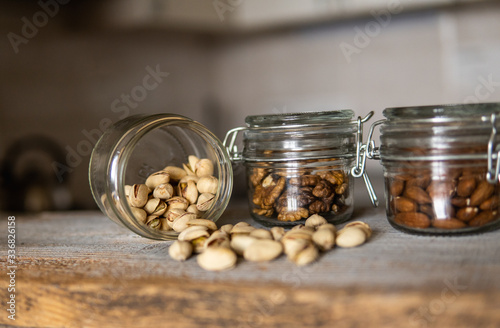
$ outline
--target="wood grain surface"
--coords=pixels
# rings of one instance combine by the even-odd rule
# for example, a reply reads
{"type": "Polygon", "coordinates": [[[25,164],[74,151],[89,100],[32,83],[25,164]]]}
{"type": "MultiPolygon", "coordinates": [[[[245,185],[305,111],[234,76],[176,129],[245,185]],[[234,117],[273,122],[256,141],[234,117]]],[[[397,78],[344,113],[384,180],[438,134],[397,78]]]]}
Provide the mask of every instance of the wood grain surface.
{"type": "MultiPolygon", "coordinates": [[[[452,237],[428,237],[408,235],[395,230],[388,225],[383,209],[360,207],[353,217],[371,224],[375,234],[367,244],[355,249],[333,249],[310,266],[298,268],[283,257],[269,263],[253,263],[241,261],[235,269],[219,273],[207,272],[198,267],[195,257],[183,263],[171,260],[166,253],[171,242],[152,241],[137,236],[118,226],[98,212],[47,213],[34,216],[20,216],[16,218],[17,260],[16,283],[16,321],[9,320],[4,308],[0,317],[0,325],[22,327],[379,327],[500,327],[500,231],[479,235],[452,237]]],[[[4,305],[7,299],[6,222],[7,215],[3,215],[0,299],[4,305]]],[[[245,206],[234,206],[225,213],[220,223],[244,220],[251,222],[245,206]]]]}

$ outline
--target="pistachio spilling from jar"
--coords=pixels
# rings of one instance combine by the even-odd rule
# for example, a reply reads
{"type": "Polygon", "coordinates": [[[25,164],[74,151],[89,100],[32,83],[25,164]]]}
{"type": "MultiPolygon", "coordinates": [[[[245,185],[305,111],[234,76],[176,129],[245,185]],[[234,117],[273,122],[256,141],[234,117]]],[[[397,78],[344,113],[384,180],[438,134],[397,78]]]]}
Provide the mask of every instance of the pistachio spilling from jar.
{"type": "Polygon", "coordinates": [[[256,167],[251,169],[249,176],[249,184],[251,185],[252,211],[255,215],[291,222],[305,219],[314,214],[330,214],[337,215],[345,212],[350,205],[348,200],[349,192],[349,175],[342,170],[324,169],[309,170],[301,169],[300,171],[292,170],[269,169],[261,167],[256,167]]]}
{"type": "Polygon", "coordinates": [[[319,215],[315,214],[311,216],[306,220],[304,225],[299,225],[286,232],[283,227],[275,227],[268,229],[256,228],[245,222],[240,222],[234,225],[228,224],[218,229],[214,222],[209,223],[199,219],[193,219],[187,222],[187,228],[180,233],[178,239],[169,247],[169,254],[174,260],[183,261],[187,259],[194,253],[201,253],[197,258],[198,265],[207,271],[221,271],[230,269],[235,267],[239,256],[248,261],[257,262],[265,262],[274,260],[284,253],[290,261],[299,266],[303,266],[312,263],[319,257],[320,253],[331,250],[336,244],[343,248],[359,246],[364,243],[371,237],[372,231],[368,224],[358,221],[349,223],[341,230],[337,232],[335,226],[319,215]]]}
{"type": "Polygon", "coordinates": [[[143,184],[125,185],[125,192],[127,199],[135,218],[152,229],[159,230],[180,232],[187,228],[190,221],[201,218],[213,205],[219,186],[219,181],[214,175],[214,165],[210,159],[200,159],[195,156],[190,155],[187,164],[183,164],[183,168],[172,166],[166,166],[163,170],[150,174],[143,184]]]}
{"type": "Polygon", "coordinates": [[[434,175],[429,172],[412,173],[412,172],[390,175],[387,182],[390,209],[391,213],[389,217],[398,225],[409,228],[426,229],[458,230],[483,226],[499,219],[498,210],[500,202],[500,191],[499,186],[488,183],[485,169],[475,169],[465,168],[463,169],[449,169],[446,175],[434,175]]]}

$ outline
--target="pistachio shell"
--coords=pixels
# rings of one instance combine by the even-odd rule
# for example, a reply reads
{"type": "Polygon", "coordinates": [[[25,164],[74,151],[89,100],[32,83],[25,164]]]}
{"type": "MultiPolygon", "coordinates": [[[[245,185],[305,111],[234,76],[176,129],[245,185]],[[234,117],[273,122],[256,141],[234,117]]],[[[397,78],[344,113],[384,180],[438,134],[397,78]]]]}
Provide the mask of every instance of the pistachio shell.
{"type": "Polygon", "coordinates": [[[169,199],[173,196],[174,191],[172,185],[168,184],[161,184],[156,187],[153,192],[153,195],[155,198],[164,199],[164,200],[169,199]]]}
{"type": "Polygon", "coordinates": [[[326,251],[332,249],[335,244],[335,233],[333,232],[329,229],[321,229],[317,231],[312,235],[312,239],[315,245],[322,251],[326,251]]]}
{"type": "Polygon", "coordinates": [[[148,199],[149,188],[145,185],[143,184],[134,184],[129,192],[129,196],[128,197],[130,205],[134,207],[138,207],[138,208],[142,207],[147,203],[148,199]]]}
{"type": "Polygon", "coordinates": [[[232,224],[226,224],[222,226],[221,226],[219,230],[228,233],[226,234],[230,234],[231,230],[232,230],[233,226],[232,224]]]}
{"type": "Polygon", "coordinates": [[[183,261],[187,259],[192,255],[193,249],[193,248],[190,242],[177,240],[169,247],[169,253],[170,257],[178,261],[183,261]]]}
{"type": "Polygon", "coordinates": [[[171,180],[176,181],[180,181],[183,177],[187,175],[187,174],[182,168],[174,166],[168,166],[163,169],[163,170],[169,174],[171,180]]]}
{"type": "Polygon", "coordinates": [[[294,257],[290,259],[297,265],[300,266],[304,266],[311,263],[317,259],[319,255],[318,249],[314,246],[315,245],[311,243],[308,245],[294,256],[294,257]]]}
{"type": "Polygon", "coordinates": [[[178,240],[185,241],[191,241],[203,236],[205,237],[209,237],[209,235],[208,231],[206,227],[198,226],[191,226],[193,227],[188,227],[179,233],[178,240]]]}
{"type": "Polygon", "coordinates": [[[193,172],[196,168],[196,165],[200,160],[197,156],[193,155],[189,155],[191,156],[188,156],[188,160],[189,166],[193,172]]]}
{"type": "Polygon", "coordinates": [[[367,238],[366,233],[360,228],[354,226],[354,227],[345,228],[339,231],[336,238],[336,244],[341,247],[346,248],[359,246],[365,242],[367,238]]]}
{"type": "Polygon", "coordinates": [[[135,218],[140,222],[144,223],[146,222],[147,214],[144,210],[139,208],[133,207],[130,208],[135,218]]]}
{"type": "Polygon", "coordinates": [[[278,257],[283,251],[283,247],[281,243],[277,241],[266,239],[262,239],[256,241],[248,246],[244,251],[243,255],[246,260],[251,261],[270,261],[278,257]]]}
{"type": "Polygon", "coordinates": [[[216,194],[218,190],[219,184],[218,180],[216,177],[212,176],[204,176],[199,179],[199,180],[197,184],[197,188],[200,193],[207,193],[216,194]]]}
{"type": "Polygon", "coordinates": [[[315,214],[311,216],[305,221],[305,226],[314,228],[315,229],[320,226],[328,223],[326,219],[323,217],[317,214],[315,214]]]}
{"type": "Polygon", "coordinates": [[[197,257],[197,261],[200,266],[204,269],[210,271],[221,271],[230,269],[234,267],[237,261],[237,257],[235,253],[231,250],[227,248],[223,247],[209,247],[201,254],[197,257]]]}
{"type": "Polygon", "coordinates": [[[230,243],[229,236],[226,232],[216,231],[210,235],[205,242],[205,248],[210,247],[223,247],[230,248],[230,243]]]}
{"type": "Polygon", "coordinates": [[[217,226],[213,221],[206,219],[201,219],[195,218],[188,221],[187,225],[190,226],[203,226],[207,228],[209,230],[213,231],[217,230],[217,226]]]}
{"type": "Polygon", "coordinates": [[[268,239],[272,240],[273,238],[271,232],[265,229],[255,229],[250,232],[249,236],[252,237],[259,239],[268,239]]]}
{"type": "Polygon", "coordinates": [[[173,230],[177,232],[180,232],[188,228],[187,222],[192,219],[196,218],[194,214],[185,212],[185,213],[181,215],[175,219],[171,226],[172,226],[173,230]]]}
{"type": "Polygon", "coordinates": [[[232,238],[230,244],[231,248],[239,255],[242,256],[246,248],[252,244],[253,242],[257,241],[257,239],[253,237],[251,237],[247,235],[237,235],[232,238]]]}
{"type": "Polygon", "coordinates": [[[206,159],[201,159],[196,163],[195,167],[195,171],[196,175],[200,177],[213,175],[214,171],[214,166],[211,160],[204,158],[206,159]]]}
{"type": "Polygon", "coordinates": [[[145,183],[151,190],[155,189],[158,185],[162,184],[166,184],[170,182],[170,176],[168,172],[164,171],[158,171],[148,176],[145,183]]]}
{"type": "Polygon", "coordinates": [[[180,196],[176,196],[167,200],[167,202],[169,209],[176,209],[174,208],[185,210],[187,209],[189,205],[189,201],[185,198],[180,196]]]}
{"type": "Polygon", "coordinates": [[[274,240],[279,241],[280,241],[283,236],[284,236],[285,232],[284,228],[282,227],[272,227],[270,230],[270,231],[272,235],[274,240]]]}
{"type": "Polygon", "coordinates": [[[206,211],[211,208],[215,198],[215,195],[208,193],[203,193],[198,197],[197,206],[198,210],[203,212],[206,211]]]}

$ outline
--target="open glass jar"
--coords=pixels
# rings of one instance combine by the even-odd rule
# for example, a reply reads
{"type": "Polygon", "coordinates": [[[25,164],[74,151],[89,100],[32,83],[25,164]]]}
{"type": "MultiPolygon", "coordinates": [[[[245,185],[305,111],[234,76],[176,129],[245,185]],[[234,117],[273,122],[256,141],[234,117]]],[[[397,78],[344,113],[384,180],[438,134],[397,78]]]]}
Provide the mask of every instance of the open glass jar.
{"type": "MultiPolygon", "coordinates": [[[[218,219],[228,204],[233,184],[232,166],[226,150],[217,137],[199,123],[179,115],[161,114],[159,115],[130,117],[116,123],[104,133],[94,148],[89,165],[89,181],[94,198],[101,210],[117,223],[144,237],[155,239],[175,239],[178,235],[167,222],[166,209],[174,207],[165,196],[155,197],[153,190],[145,185],[149,176],[153,173],[166,170],[166,167],[177,167],[181,172],[184,164],[189,162],[189,156],[193,155],[200,159],[205,159],[214,165],[209,174],[215,179],[216,189],[205,193],[212,195],[197,214],[200,218],[208,218],[214,222],[218,219]],[[130,185],[138,185],[136,198],[146,197],[147,205],[154,197],[152,209],[148,209],[140,199],[140,204],[129,205],[130,185]]],[[[185,173],[177,177],[171,170],[168,179],[163,185],[169,185],[172,196],[183,193],[181,189],[188,186],[187,179],[182,183],[185,173]]],[[[187,204],[180,204],[177,197],[175,208],[184,208],[187,204]]],[[[200,202],[202,192],[189,202],[200,202]]],[[[176,211],[175,215],[185,213],[188,208],[176,211]]],[[[199,184],[191,189],[200,189],[199,184]]]]}
{"type": "Polygon", "coordinates": [[[496,229],[500,226],[500,216],[498,212],[500,201],[500,188],[498,184],[498,151],[496,147],[498,142],[496,117],[500,112],[500,104],[487,104],[461,105],[445,105],[418,107],[390,108],[384,110],[384,115],[387,119],[373,123],[370,133],[367,150],[367,157],[379,158],[384,169],[387,218],[391,225],[402,231],[421,234],[449,234],[472,233],[496,229]],[[374,143],[370,139],[375,125],[381,125],[380,150],[374,147],[374,143]]]}
{"type": "Polygon", "coordinates": [[[232,160],[243,162],[246,169],[248,189],[248,201],[252,217],[264,225],[295,225],[302,222],[313,214],[320,214],[330,222],[337,224],[349,219],[353,211],[353,190],[354,186],[353,175],[363,176],[375,203],[376,200],[368,178],[364,172],[364,154],[361,150],[362,124],[371,117],[373,112],[363,119],[354,120],[354,113],[350,110],[251,116],[246,117],[246,126],[229,131],[225,141],[230,151],[232,160]],[[243,151],[239,152],[234,146],[236,135],[243,130],[243,151]]]}

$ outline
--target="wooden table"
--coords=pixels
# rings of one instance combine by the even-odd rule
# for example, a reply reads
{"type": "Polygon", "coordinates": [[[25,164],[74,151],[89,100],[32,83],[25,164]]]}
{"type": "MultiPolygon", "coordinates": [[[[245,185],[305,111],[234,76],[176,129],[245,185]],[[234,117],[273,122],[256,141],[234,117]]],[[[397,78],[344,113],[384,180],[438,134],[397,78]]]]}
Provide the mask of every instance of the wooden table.
{"type": "MultiPolygon", "coordinates": [[[[355,213],[354,218],[370,223],[375,233],[367,244],[355,249],[335,249],[325,254],[315,264],[300,268],[287,261],[284,256],[270,263],[251,263],[242,260],[234,270],[219,273],[207,272],[198,267],[195,257],[183,263],[170,260],[167,250],[171,243],[147,240],[119,227],[99,212],[47,213],[29,217],[20,215],[16,217],[16,321],[8,320],[6,311],[2,308],[0,324],[24,327],[285,327],[500,327],[500,231],[480,235],[453,237],[428,237],[408,235],[395,230],[387,223],[383,210],[361,205],[355,213]]],[[[6,238],[2,238],[1,286],[0,295],[4,309],[10,293],[7,289],[6,238]]],[[[235,222],[244,219],[250,221],[246,206],[232,205],[218,223],[235,222]]],[[[2,215],[5,233],[7,215],[2,215]]]]}

